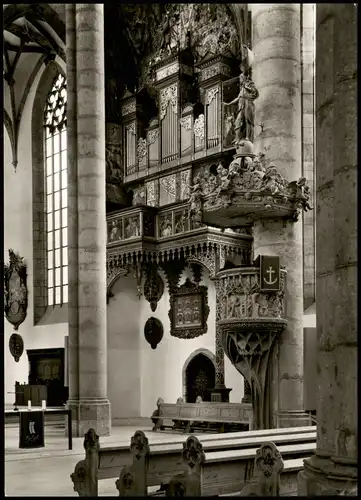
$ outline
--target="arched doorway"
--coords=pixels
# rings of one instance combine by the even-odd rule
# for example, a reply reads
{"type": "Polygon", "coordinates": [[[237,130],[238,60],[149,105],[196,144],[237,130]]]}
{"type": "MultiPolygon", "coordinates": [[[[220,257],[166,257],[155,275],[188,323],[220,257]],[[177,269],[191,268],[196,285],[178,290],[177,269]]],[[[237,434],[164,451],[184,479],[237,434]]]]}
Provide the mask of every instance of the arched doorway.
{"type": "Polygon", "coordinates": [[[199,353],[190,360],[185,371],[185,385],[186,390],[185,392],[186,402],[193,403],[195,402],[197,397],[201,396],[204,401],[210,401],[210,389],[214,388],[215,384],[215,367],[211,358],[203,353],[199,353]]]}

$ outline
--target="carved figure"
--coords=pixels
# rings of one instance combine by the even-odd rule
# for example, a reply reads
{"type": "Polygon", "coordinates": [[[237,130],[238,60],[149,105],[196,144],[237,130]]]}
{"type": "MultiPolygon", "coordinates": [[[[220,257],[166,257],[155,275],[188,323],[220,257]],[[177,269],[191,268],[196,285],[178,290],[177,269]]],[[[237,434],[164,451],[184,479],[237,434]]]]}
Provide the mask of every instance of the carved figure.
{"type": "Polygon", "coordinates": [[[280,189],[284,188],[283,187],[280,181],[280,175],[275,166],[274,165],[270,165],[263,177],[262,182],[261,191],[270,191],[272,195],[279,193],[280,189]]]}
{"type": "Polygon", "coordinates": [[[86,477],[87,471],[86,464],[86,460],[80,460],[76,465],[74,471],[70,476],[71,479],[74,485],[73,487],[74,491],[76,491],[80,497],[87,496],[86,477]]]}
{"type": "Polygon", "coordinates": [[[238,111],[234,126],[235,136],[233,143],[238,146],[240,146],[244,140],[249,141],[253,143],[254,139],[254,124],[255,106],[253,101],[258,98],[259,94],[258,91],[249,75],[241,73],[239,77],[240,89],[238,96],[232,101],[228,103],[224,103],[225,106],[229,106],[238,103],[238,111]]]}
{"type": "Polygon", "coordinates": [[[121,239],[121,235],[119,225],[119,221],[115,220],[111,222],[111,229],[109,239],[110,243],[111,242],[121,239]]]}
{"type": "Polygon", "coordinates": [[[313,207],[310,206],[309,201],[311,194],[310,189],[307,183],[307,181],[305,177],[301,177],[297,182],[297,186],[302,199],[301,203],[304,210],[306,212],[309,210],[313,210],[313,207]]]}
{"type": "Polygon", "coordinates": [[[132,203],[133,206],[144,205],[146,204],[145,197],[145,193],[144,188],[142,189],[138,189],[134,191],[134,193],[132,203]]]}
{"type": "Polygon", "coordinates": [[[109,183],[114,183],[119,184],[122,180],[122,170],[116,159],[115,154],[109,147],[106,147],[106,181],[109,183]]]}
{"type": "Polygon", "coordinates": [[[189,209],[188,218],[193,218],[194,223],[201,223],[202,195],[201,177],[198,173],[194,178],[194,182],[192,186],[190,186],[191,195],[189,201],[189,209]]]}
{"type": "Polygon", "coordinates": [[[126,221],[125,222],[125,238],[138,237],[140,236],[140,224],[138,215],[124,220],[126,221]]]}
{"type": "Polygon", "coordinates": [[[175,232],[176,234],[185,232],[186,228],[186,224],[187,218],[184,212],[182,212],[176,220],[175,225],[175,232]]]}
{"type": "Polygon", "coordinates": [[[160,236],[163,237],[171,236],[172,234],[172,223],[171,216],[166,216],[160,219],[160,236]]]}
{"type": "Polygon", "coordinates": [[[138,461],[142,456],[145,456],[149,454],[149,446],[148,439],[144,433],[143,431],[136,431],[134,435],[131,439],[131,444],[130,449],[132,453],[138,461]]]}

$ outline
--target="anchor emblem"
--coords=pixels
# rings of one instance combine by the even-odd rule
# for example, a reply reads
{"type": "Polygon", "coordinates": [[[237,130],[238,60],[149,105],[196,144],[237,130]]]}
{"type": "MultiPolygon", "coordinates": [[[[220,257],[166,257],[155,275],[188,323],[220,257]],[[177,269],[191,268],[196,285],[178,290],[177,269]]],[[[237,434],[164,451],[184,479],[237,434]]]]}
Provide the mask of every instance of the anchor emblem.
{"type": "Polygon", "coordinates": [[[265,274],[268,274],[268,277],[269,281],[266,280],[266,278],[264,278],[264,282],[268,285],[273,285],[278,281],[278,277],[276,276],[274,280],[272,282],[272,275],[275,274],[276,274],[276,272],[273,268],[272,266],[268,266],[270,267],[266,270],[265,274]]]}

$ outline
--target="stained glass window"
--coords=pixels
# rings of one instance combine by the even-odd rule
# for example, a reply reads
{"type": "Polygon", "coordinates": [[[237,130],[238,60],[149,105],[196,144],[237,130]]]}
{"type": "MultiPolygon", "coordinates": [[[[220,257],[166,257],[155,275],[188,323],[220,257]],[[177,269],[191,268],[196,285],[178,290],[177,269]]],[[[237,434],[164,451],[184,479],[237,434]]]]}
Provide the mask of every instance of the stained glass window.
{"type": "Polygon", "coordinates": [[[66,116],[66,105],[67,101],[66,80],[60,73],[55,79],[51,90],[47,97],[44,114],[45,170],[45,181],[47,224],[47,271],[48,305],[51,306],[68,302],[68,265],[67,242],[67,143],[66,116]]]}

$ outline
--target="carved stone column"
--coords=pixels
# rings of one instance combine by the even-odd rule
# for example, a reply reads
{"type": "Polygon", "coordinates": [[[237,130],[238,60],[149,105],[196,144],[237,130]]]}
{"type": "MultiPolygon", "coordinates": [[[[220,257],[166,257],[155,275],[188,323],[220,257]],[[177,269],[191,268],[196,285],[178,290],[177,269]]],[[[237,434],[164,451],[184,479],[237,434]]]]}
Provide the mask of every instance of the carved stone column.
{"type": "Polygon", "coordinates": [[[110,404],[107,398],[106,262],[105,169],[104,50],[104,27],[103,4],[77,4],[73,6],[67,6],[67,18],[70,38],[67,43],[69,54],[72,54],[71,62],[72,120],[76,109],[76,154],[73,141],[69,177],[76,187],[69,208],[70,232],[73,238],[68,262],[75,256],[75,263],[70,269],[75,272],[76,280],[72,277],[73,294],[69,298],[72,308],[70,335],[70,398],[67,405],[72,409],[76,436],[82,436],[91,426],[99,436],[110,433],[110,404]]]}
{"type": "Polygon", "coordinates": [[[225,386],[225,372],[224,355],[225,357],[222,341],[222,332],[218,324],[218,321],[221,317],[221,304],[219,292],[219,281],[215,279],[214,281],[216,290],[216,314],[215,337],[215,345],[216,367],[216,379],[215,388],[211,392],[211,401],[218,401],[229,402],[229,394],[232,389],[225,386]]]}
{"type": "MultiPolygon", "coordinates": [[[[297,179],[301,177],[301,135],[300,40],[300,6],[296,4],[252,4],[252,25],[254,60],[252,68],[254,81],[259,92],[256,107],[256,124],[263,124],[262,128],[256,126],[254,150],[258,152],[265,151],[269,160],[277,166],[278,171],[288,179],[297,179]]],[[[302,229],[302,220],[297,222],[268,219],[254,222],[254,257],[260,254],[267,255],[279,255],[281,264],[287,268],[286,295],[286,314],[287,326],[280,336],[280,349],[273,376],[278,390],[272,403],[274,416],[272,425],[277,425],[277,415],[282,413],[282,419],[278,424],[284,427],[308,424],[299,421],[303,408],[303,284],[302,229]]]]}
{"type": "Polygon", "coordinates": [[[316,178],[317,200],[316,221],[317,227],[316,242],[317,326],[318,346],[317,367],[318,379],[316,384],[317,396],[317,447],[315,455],[305,461],[304,469],[299,475],[299,494],[303,496],[346,494],[357,495],[357,464],[358,460],[357,437],[357,329],[356,325],[357,307],[357,188],[357,4],[316,4],[316,116],[317,146],[316,154],[317,174],[316,178]]]}

